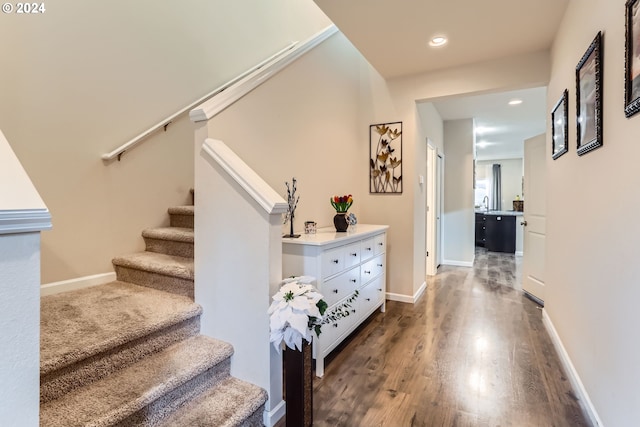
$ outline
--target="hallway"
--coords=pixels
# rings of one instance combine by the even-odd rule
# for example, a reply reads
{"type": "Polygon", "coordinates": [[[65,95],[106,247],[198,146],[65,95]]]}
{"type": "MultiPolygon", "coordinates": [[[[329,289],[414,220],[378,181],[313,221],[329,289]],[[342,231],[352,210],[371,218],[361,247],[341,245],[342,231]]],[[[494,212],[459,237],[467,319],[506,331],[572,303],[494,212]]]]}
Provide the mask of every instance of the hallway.
{"type": "Polygon", "coordinates": [[[314,380],[314,426],[387,426],[392,427],[415,426],[573,426],[588,426],[566,378],[552,344],[543,326],[540,307],[522,295],[520,284],[520,260],[509,254],[489,253],[480,248],[473,269],[443,266],[418,303],[414,305],[388,301],[386,313],[376,313],[330,358],[324,378],[314,380]]]}

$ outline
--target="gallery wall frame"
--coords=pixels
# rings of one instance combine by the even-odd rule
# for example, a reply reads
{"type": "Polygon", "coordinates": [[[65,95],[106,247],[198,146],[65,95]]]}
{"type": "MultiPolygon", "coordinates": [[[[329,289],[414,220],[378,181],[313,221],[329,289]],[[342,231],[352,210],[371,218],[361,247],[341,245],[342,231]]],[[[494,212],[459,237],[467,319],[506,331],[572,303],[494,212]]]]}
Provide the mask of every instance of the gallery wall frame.
{"type": "Polygon", "coordinates": [[[602,95],[603,91],[602,66],[602,32],[598,32],[576,67],[576,103],[577,143],[577,155],[583,155],[603,145],[602,134],[602,95]]]}
{"type": "Polygon", "coordinates": [[[625,5],[626,10],[625,17],[625,110],[625,116],[629,118],[640,111],[640,0],[628,0],[625,5]]]}
{"type": "Polygon", "coordinates": [[[553,108],[551,112],[552,149],[552,158],[555,160],[564,154],[568,152],[568,90],[565,89],[562,95],[553,108]]]}
{"type": "Polygon", "coordinates": [[[381,194],[401,194],[403,190],[402,179],[402,122],[390,122],[370,125],[370,148],[369,173],[370,193],[381,194]]]}

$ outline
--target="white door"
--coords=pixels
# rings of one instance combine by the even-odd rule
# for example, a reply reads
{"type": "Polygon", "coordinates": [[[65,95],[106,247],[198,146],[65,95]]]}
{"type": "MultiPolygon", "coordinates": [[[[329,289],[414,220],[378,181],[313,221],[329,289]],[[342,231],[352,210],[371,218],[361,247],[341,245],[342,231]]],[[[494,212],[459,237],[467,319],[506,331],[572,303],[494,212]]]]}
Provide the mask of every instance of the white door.
{"type": "Polygon", "coordinates": [[[436,150],[431,141],[427,140],[427,187],[426,232],[426,275],[431,276],[437,274],[437,233],[436,229],[437,205],[437,189],[436,150]]]}
{"type": "Polygon", "coordinates": [[[522,269],[523,282],[522,286],[525,292],[543,304],[545,296],[545,250],[546,228],[546,194],[545,190],[546,168],[546,135],[542,134],[531,138],[524,142],[524,215],[522,221],[524,228],[524,251],[522,269]]]}
{"type": "Polygon", "coordinates": [[[437,179],[436,186],[437,190],[436,197],[436,254],[436,268],[442,264],[442,220],[441,222],[444,202],[444,160],[442,154],[438,154],[436,160],[436,169],[437,179]]]}

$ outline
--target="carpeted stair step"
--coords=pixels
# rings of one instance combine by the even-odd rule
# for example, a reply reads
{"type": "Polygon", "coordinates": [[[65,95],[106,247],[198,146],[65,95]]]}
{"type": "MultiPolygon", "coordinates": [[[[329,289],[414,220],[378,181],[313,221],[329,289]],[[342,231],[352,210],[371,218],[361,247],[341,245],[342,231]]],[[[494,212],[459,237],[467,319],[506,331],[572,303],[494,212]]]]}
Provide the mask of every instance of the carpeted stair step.
{"type": "Polygon", "coordinates": [[[46,402],[58,398],[69,391],[93,382],[168,346],[199,333],[201,307],[188,298],[136,285],[116,281],[108,284],[41,298],[41,361],[40,365],[41,401],[46,402]]]}
{"type": "Polygon", "coordinates": [[[263,427],[263,419],[264,405],[268,397],[266,391],[257,386],[245,382],[230,376],[177,410],[161,423],[157,427],[182,427],[186,426],[195,427],[213,426],[220,427],[263,427]]]}
{"type": "Polygon", "coordinates": [[[192,258],[149,252],[142,252],[116,257],[112,260],[118,280],[137,284],[193,298],[194,294],[194,262],[192,258]]]}
{"type": "Polygon", "coordinates": [[[165,227],[163,228],[155,228],[143,230],[142,235],[145,241],[147,251],[190,258],[194,258],[194,232],[193,228],[172,227],[165,227]]]}
{"type": "Polygon", "coordinates": [[[175,227],[194,228],[194,205],[188,205],[184,206],[171,207],[167,210],[170,216],[170,226],[175,227]]]}
{"type": "MultiPolygon", "coordinates": [[[[214,339],[199,335],[173,345],[109,376],[42,405],[40,409],[40,427],[109,426],[152,426],[164,419],[172,412],[211,387],[229,377],[230,357],[233,351],[230,345],[214,339]]],[[[187,423],[179,423],[183,426],[193,426],[187,423]]]]}

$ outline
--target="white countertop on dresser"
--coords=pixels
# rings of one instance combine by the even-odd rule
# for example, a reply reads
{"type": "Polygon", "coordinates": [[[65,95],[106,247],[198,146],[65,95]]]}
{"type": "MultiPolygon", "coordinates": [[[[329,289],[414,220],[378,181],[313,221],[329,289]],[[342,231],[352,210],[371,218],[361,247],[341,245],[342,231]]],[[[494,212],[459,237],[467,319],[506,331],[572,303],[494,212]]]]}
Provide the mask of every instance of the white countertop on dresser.
{"type": "Polygon", "coordinates": [[[390,227],[386,225],[356,224],[355,230],[350,226],[346,232],[336,232],[335,227],[325,227],[317,229],[316,234],[303,234],[298,238],[291,238],[287,237],[283,238],[283,243],[290,244],[308,245],[315,246],[324,246],[330,244],[343,243],[347,243],[353,240],[357,240],[376,233],[385,231],[390,227]]]}

